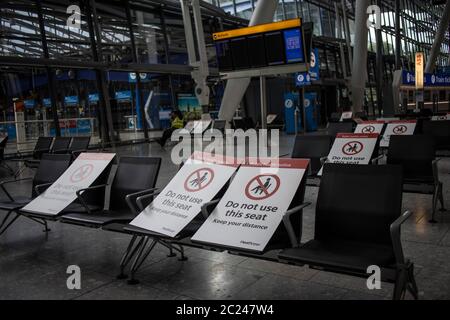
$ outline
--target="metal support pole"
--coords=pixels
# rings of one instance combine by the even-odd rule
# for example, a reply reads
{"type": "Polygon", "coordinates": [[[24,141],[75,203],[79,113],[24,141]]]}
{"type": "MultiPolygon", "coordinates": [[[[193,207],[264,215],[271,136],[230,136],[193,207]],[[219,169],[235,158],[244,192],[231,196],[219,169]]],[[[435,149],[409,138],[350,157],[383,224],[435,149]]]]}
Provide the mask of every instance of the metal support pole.
{"type": "Polygon", "coordinates": [[[341,4],[343,15],[343,23],[345,34],[345,38],[347,46],[348,52],[348,63],[350,67],[350,72],[352,75],[353,69],[353,53],[351,45],[351,41],[349,25],[346,9],[345,3],[344,0],[341,0],[341,4]]]}
{"type": "MultiPolygon", "coordinates": [[[[337,2],[335,2],[334,5],[335,9],[337,32],[336,38],[338,39],[342,39],[342,21],[340,13],[337,2]]],[[[339,40],[339,47],[341,59],[342,70],[344,79],[348,78],[346,63],[345,59],[346,60],[344,48],[342,43],[339,40]]]]}
{"type": "Polygon", "coordinates": [[[267,99],[266,84],[266,80],[265,76],[260,76],[260,92],[261,112],[261,129],[267,129],[267,99]]]}
{"type": "MultiPolygon", "coordinates": [[[[167,65],[168,64],[170,63],[170,54],[169,43],[167,35],[166,22],[165,20],[163,6],[161,6],[160,15],[161,26],[162,30],[161,31],[163,35],[164,48],[166,59],[165,61],[167,65]]],[[[172,106],[175,109],[176,99],[173,83],[173,78],[171,74],[168,75],[169,87],[170,94],[172,106]]]]}
{"type": "MultiPolygon", "coordinates": [[[[145,115],[145,109],[144,105],[142,89],[142,85],[140,77],[140,74],[137,70],[136,75],[136,89],[138,97],[139,102],[140,120],[141,122],[145,140],[148,141],[149,137],[148,132],[148,126],[147,121],[145,115]]],[[[136,47],[134,34],[132,24],[131,10],[129,0],[126,0],[126,13],[127,23],[129,30],[133,61],[134,63],[138,63],[138,52],[136,47]]],[[[135,129],[137,126],[135,123],[135,129]]]]}
{"type": "MultiPolygon", "coordinates": [[[[53,120],[55,128],[55,135],[60,137],[61,133],[57,111],[56,94],[56,89],[55,76],[53,71],[50,67],[46,67],[47,78],[48,82],[48,86],[51,102],[53,120]]],[[[44,20],[43,21],[42,5],[41,0],[37,0],[36,2],[38,14],[39,25],[42,44],[43,51],[45,59],[49,59],[49,54],[46,34],[44,20]]]]}
{"type": "MultiPolygon", "coordinates": [[[[96,80],[99,93],[99,105],[98,110],[101,122],[99,125],[101,140],[102,150],[104,147],[104,143],[110,141],[107,129],[107,125],[105,111],[105,97],[102,88],[102,77],[100,68],[95,70],[96,76],[96,80]]],[[[81,0],[79,5],[82,5],[86,12],[86,17],[88,28],[92,54],[94,61],[98,62],[99,60],[96,42],[95,37],[94,28],[92,20],[92,14],[90,5],[88,2],[84,7],[85,1],[81,0]]]]}
{"type": "Polygon", "coordinates": [[[398,70],[402,69],[401,56],[402,49],[401,46],[401,31],[400,26],[401,22],[401,18],[400,14],[401,10],[400,4],[400,0],[395,0],[395,40],[396,44],[395,57],[396,70],[398,70]]]}
{"type": "Polygon", "coordinates": [[[441,47],[445,34],[448,29],[449,24],[450,20],[450,1],[447,1],[442,18],[441,19],[433,44],[425,69],[425,73],[432,73],[434,69],[441,47]]]}

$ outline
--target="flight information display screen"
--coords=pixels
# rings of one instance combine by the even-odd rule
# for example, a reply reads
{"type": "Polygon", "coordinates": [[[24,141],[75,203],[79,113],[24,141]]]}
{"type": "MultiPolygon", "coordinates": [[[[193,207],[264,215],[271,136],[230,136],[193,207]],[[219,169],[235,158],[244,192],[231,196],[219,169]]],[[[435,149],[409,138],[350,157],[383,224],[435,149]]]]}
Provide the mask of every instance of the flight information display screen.
{"type": "Polygon", "coordinates": [[[265,53],[265,47],[264,38],[262,34],[258,35],[252,36],[247,37],[248,49],[249,62],[251,67],[254,68],[260,67],[264,67],[267,65],[265,53]]]}
{"type": "Polygon", "coordinates": [[[243,70],[306,62],[305,47],[303,42],[302,25],[301,19],[292,19],[283,21],[214,33],[213,37],[216,47],[219,69],[221,71],[243,70]]]}
{"type": "Polygon", "coordinates": [[[302,42],[302,36],[300,28],[293,29],[284,31],[285,50],[286,56],[286,63],[295,63],[304,62],[304,54],[302,42]]]}
{"type": "Polygon", "coordinates": [[[220,70],[228,71],[233,69],[233,65],[231,49],[230,44],[228,40],[224,41],[220,41],[215,43],[217,57],[218,59],[218,66],[220,70]]]}
{"type": "Polygon", "coordinates": [[[265,34],[266,53],[267,63],[268,66],[280,65],[285,63],[284,42],[283,33],[279,31],[280,32],[274,32],[265,34]]]}
{"type": "Polygon", "coordinates": [[[233,65],[234,69],[240,70],[241,69],[246,69],[250,68],[249,64],[248,53],[247,47],[248,49],[247,41],[245,37],[242,38],[233,39],[232,38],[230,42],[233,61],[233,65]]]}

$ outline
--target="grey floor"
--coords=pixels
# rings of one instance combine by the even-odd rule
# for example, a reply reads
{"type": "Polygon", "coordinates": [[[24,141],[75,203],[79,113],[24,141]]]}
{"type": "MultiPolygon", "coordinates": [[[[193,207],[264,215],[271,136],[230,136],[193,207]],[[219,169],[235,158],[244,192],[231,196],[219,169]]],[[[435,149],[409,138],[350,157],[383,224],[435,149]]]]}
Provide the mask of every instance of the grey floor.
{"type": "MultiPolygon", "coordinates": [[[[50,223],[51,231],[47,237],[38,224],[22,218],[0,238],[0,299],[217,299],[391,299],[392,285],[382,283],[382,290],[368,291],[365,280],[306,268],[285,265],[221,253],[217,253],[191,248],[187,249],[188,261],[181,262],[174,258],[168,258],[166,248],[157,247],[138,274],[141,284],[129,287],[124,280],[116,280],[120,258],[128,243],[129,236],[57,223],[50,223]],[[66,270],[69,265],[79,265],[82,275],[81,290],[68,290],[66,284],[67,277],[66,270]]],[[[450,299],[450,212],[437,215],[444,222],[434,225],[427,223],[431,213],[431,195],[404,194],[403,208],[414,211],[413,218],[407,222],[402,231],[402,238],[405,254],[413,260],[416,266],[416,275],[421,299],[450,299]]],[[[160,156],[164,159],[157,185],[164,186],[176,172],[177,167],[170,162],[170,150],[164,150],[154,145],[137,145],[120,148],[117,152],[123,155],[149,155],[160,156]]],[[[303,242],[313,238],[314,210],[318,188],[307,188],[306,199],[314,204],[305,211],[304,219],[303,242]]],[[[441,178],[444,183],[445,205],[450,208],[450,159],[443,159],[440,164],[441,178]]],[[[288,153],[292,145],[292,138],[282,136],[280,153],[288,153]]],[[[30,185],[22,184],[12,191],[16,194],[28,192],[30,185]]],[[[5,215],[0,212],[0,220],[5,215]]]]}

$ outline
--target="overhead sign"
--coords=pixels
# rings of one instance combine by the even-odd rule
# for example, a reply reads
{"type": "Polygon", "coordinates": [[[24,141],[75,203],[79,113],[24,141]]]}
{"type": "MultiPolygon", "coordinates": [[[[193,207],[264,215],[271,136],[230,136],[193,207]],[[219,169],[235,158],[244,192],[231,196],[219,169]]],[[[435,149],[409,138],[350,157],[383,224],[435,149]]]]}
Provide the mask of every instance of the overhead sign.
{"type": "Polygon", "coordinates": [[[26,211],[53,215],[57,215],[77,198],[76,191],[89,187],[99,176],[106,168],[115,156],[115,154],[105,153],[81,153],[78,157],[66,171],[42,194],[32,201],[21,210],[26,211]]]}
{"type": "MultiPolygon", "coordinates": [[[[309,161],[301,159],[277,159],[277,165],[256,165],[246,164],[241,166],[227,191],[212,213],[192,238],[193,241],[260,252],[264,250],[282,220],[283,215],[287,211],[309,165],[309,161]]],[[[265,159],[264,163],[270,162],[265,159]]]]}
{"type": "Polygon", "coordinates": [[[217,159],[210,154],[204,153],[194,153],[164,189],[143,212],[138,215],[130,224],[141,228],[169,236],[174,237],[181,231],[200,213],[202,205],[212,200],[234,173],[238,165],[234,159],[226,158],[217,159]]]}
{"type": "Polygon", "coordinates": [[[221,40],[239,37],[257,34],[261,33],[270,32],[299,27],[301,26],[301,19],[293,19],[289,20],[259,25],[226,31],[215,33],[213,33],[213,40],[221,40]]]}
{"type": "Polygon", "coordinates": [[[365,121],[359,124],[358,124],[356,128],[354,133],[361,134],[372,134],[374,133],[381,134],[383,130],[385,124],[384,121],[365,121]]]}
{"type": "Polygon", "coordinates": [[[296,86],[300,87],[307,86],[311,85],[311,78],[309,73],[307,72],[300,72],[302,73],[298,73],[295,75],[296,79],[296,86]]]}
{"type": "Polygon", "coordinates": [[[93,93],[88,95],[88,102],[92,104],[92,103],[96,103],[99,102],[99,94],[97,93],[93,93]]]}
{"type": "Polygon", "coordinates": [[[415,58],[415,80],[416,90],[420,90],[424,88],[424,61],[425,57],[423,52],[417,52],[415,58]]]}
{"type": "MultiPolygon", "coordinates": [[[[371,134],[349,134],[340,133],[337,136],[330,152],[327,158],[327,163],[355,164],[353,165],[365,165],[369,164],[374,152],[378,139],[379,135],[375,133],[371,134]]],[[[323,167],[318,174],[321,176],[323,167]]]]}
{"type": "Polygon", "coordinates": [[[310,61],[310,66],[309,73],[312,81],[316,81],[320,80],[320,67],[319,52],[318,48],[312,49],[310,61]]]}
{"type": "Polygon", "coordinates": [[[408,121],[404,120],[406,121],[395,121],[388,123],[387,127],[381,140],[380,145],[382,147],[387,147],[389,146],[390,138],[392,135],[413,135],[416,127],[417,121],[415,120],[408,121]]]}

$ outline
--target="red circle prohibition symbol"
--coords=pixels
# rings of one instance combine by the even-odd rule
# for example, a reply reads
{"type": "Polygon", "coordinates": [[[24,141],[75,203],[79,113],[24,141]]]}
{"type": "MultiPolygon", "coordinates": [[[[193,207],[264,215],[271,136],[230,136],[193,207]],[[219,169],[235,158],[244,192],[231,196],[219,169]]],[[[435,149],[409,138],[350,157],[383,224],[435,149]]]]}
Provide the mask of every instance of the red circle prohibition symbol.
{"type": "Polygon", "coordinates": [[[352,156],[356,155],[362,152],[364,148],[364,146],[361,142],[357,141],[353,141],[347,143],[343,146],[342,151],[345,155],[352,156]]]}
{"type": "Polygon", "coordinates": [[[367,126],[362,129],[362,133],[374,133],[376,129],[374,126],[368,125],[370,126],[367,126]]]}
{"type": "Polygon", "coordinates": [[[393,128],[393,133],[399,135],[405,134],[407,131],[408,130],[406,126],[404,125],[399,125],[393,128]]]}
{"type": "Polygon", "coordinates": [[[245,190],[245,194],[249,199],[254,200],[263,200],[269,198],[275,194],[278,190],[280,186],[280,179],[277,175],[271,174],[263,174],[256,177],[250,180],[246,186],[245,190]],[[269,192],[269,189],[272,185],[272,179],[274,180],[275,186],[271,192],[269,192]]]}
{"type": "Polygon", "coordinates": [[[73,172],[70,178],[70,181],[73,183],[77,183],[85,179],[90,176],[93,171],[94,167],[92,164],[85,164],[77,169],[73,172]]]}
{"type": "Polygon", "coordinates": [[[214,172],[212,169],[208,168],[201,168],[191,173],[187,178],[184,183],[184,188],[189,192],[197,192],[205,188],[213,181],[214,177],[214,172]]]}

